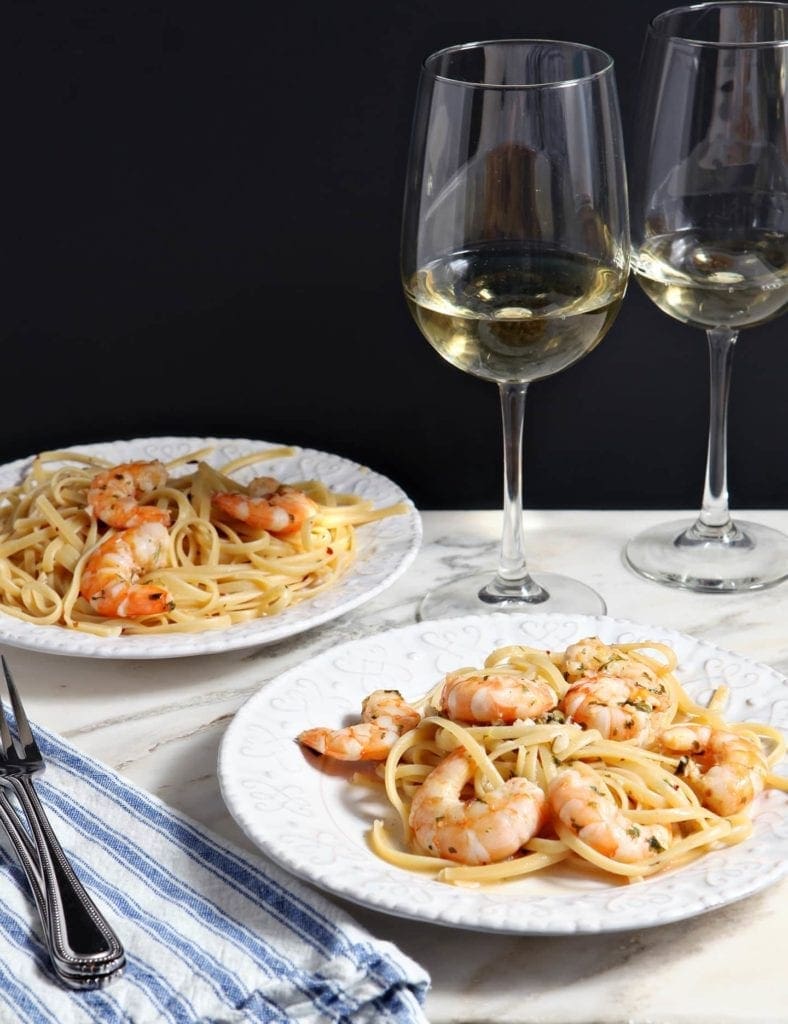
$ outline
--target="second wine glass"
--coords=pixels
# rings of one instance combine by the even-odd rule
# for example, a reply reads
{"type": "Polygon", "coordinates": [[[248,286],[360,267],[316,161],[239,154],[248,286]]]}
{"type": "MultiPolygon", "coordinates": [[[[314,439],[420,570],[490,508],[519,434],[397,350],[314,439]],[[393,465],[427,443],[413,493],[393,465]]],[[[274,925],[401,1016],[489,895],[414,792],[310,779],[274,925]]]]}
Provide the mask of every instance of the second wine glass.
{"type": "Polygon", "coordinates": [[[420,331],[443,358],[460,370],[499,384],[504,438],[504,516],[498,571],[454,580],[428,594],[421,607],[421,618],[500,609],[604,613],[604,600],[586,584],[554,573],[531,577],[526,565],[522,510],[522,441],[525,398],[528,384],[562,371],[591,351],[610,329],[625,292],[629,261],[627,202],[622,138],[612,60],[604,51],[574,43],[538,40],[500,40],[447,48],[426,59],[421,76],[407,178],[402,245],[402,275],[407,302],[420,331]]]}
{"type": "Polygon", "coordinates": [[[640,127],[634,162],[633,264],[639,284],[662,311],[686,324],[706,330],[710,355],[710,420],[706,474],[701,510],[696,520],[662,522],[631,539],[626,549],[626,559],[636,572],[651,580],[695,591],[730,592],[762,589],[788,578],[788,536],[760,524],[734,521],[729,512],[727,477],[727,415],[732,353],[739,331],[772,319],[788,310],[788,4],[726,0],[670,10],[655,17],[648,31],[641,74],[640,127]]]}

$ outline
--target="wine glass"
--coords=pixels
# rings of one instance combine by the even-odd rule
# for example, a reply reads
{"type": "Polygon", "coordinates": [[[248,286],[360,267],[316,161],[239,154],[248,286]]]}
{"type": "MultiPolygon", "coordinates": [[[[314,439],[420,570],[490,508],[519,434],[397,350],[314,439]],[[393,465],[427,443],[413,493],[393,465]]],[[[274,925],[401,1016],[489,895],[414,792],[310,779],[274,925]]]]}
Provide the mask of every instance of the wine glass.
{"type": "Polygon", "coordinates": [[[587,585],[556,573],[531,577],[526,566],[522,508],[522,437],[527,385],[571,366],[594,348],[611,326],[625,293],[629,262],[628,212],[622,138],[612,59],[599,49],[569,42],[516,39],[473,43],[441,50],[425,60],[420,80],[407,177],[403,224],[402,275],[407,304],[425,339],[454,367],[499,385],[504,435],[504,512],[498,571],[459,578],[429,593],[421,604],[420,617],[502,610],[604,613],[604,600],[587,585]]]}
{"type": "Polygon", "coordinates": [[[644,578],[696,591],[731,592],[765,588],[788,577],[788,537],[773,529],[747,522],[734,522],[729,511],[726,462],[728,397],[732,354],[739,330],[768,321],[788,309],[788,85],[788,4],[725,1],[665,11],[654,19],[648,31],[642,66],[642,94],[638,115],[640,130],[633,163],[633,268],[641,287],[660,309],[676,319],[707,332],[710,357],[710,423],[706,473],[701,512],[696,520],[663,523],[632,538],[626,548],[627,563],[644,578]]]}

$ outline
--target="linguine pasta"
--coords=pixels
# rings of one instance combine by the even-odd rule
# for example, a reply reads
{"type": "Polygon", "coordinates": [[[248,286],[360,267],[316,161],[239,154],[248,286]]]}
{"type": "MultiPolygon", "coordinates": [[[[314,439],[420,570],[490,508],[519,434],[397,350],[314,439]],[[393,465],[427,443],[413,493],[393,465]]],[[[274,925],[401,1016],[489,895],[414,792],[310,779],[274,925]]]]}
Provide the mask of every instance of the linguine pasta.
{"type": "Polygon", "coordinates": [[[0,611],[31,623],[60,626],[101,636],[205,631],[275,614],[334,585],[355,560],[357,526],[406,511],[403,502],[381,510],[356,495],[334,493],[318,481],[290,482],[318,504],[317,514],[293,534],[279,536],[236,522],[226,522],[212,514],[211,497],[216,491],[247,492],[232,475],[259,462],[294,454],[291,448],[270,448],[242,457],[215,469],[205,461],[213,450],[207,447],[165,463],[169,474],[166,484],[145,496],[145,502],[169,510],[171,519],[166,564],[142,577],[140,582],[158,585],[171,595],[173,607],[166,612],[137,619],[99,616],[80,594],[82,571],[91,555],[112,530],[87,511],[87,492],[94,475],[112,465],[110,461],[69,451],[44,452],[35,458],[21,483],[0,493],[0,611]]]}
{"type": "MultiPolygon", "coordinates": [[[[370,835],[371,848],[383,859],[402,868],[430,872],[440,880],[460,884],[494,882],[542,870],[563,861],[631,881],[682,864],[719,846],[739,843],[752,833],[752,822],[745,810],[725,817],[707,808],[684,776],[688,758],[667,752],[655,741],[641,747],[634,742],[605,739],[596,728],[585,728],[560,713],[549,713],[538,720],[502,725],[473,725],[451,720],[438,712],[443,681],[419,701],[409,703],[425,713],[418,726],[400,737],[377,772],[399,823],[398,837],[377,820],[370,835]],[[495,863],[468,866],[419,848],[410,820],[413,799],[432,769],[458,747],[463,747],[474,763],[473,777],[463,798],[484,797],[513,777],[522,776],[547,791],[558,774],[574,767],[593,774],[593,789],[601,800],[612,800],[631,825],[634,834],[660,824],[670,831],[671,841],[664,848],[657,842],[651,854],[634,864],[601,853],[552,813],[544,827],[513,856],[495,863]]],[[[726,698],[724,686],[716,690],[708,706],[696,705],[675,677],[676,654],[661,642],[609,645],[615,656],[641,663],[655,672],[668,694],[668,706],[660,727],[680,725],[706,726],[752,740],[764,755],[765,785],[788,790],[788,779],[772,771],[785,755],[785,742],[779,731],[767,725],[727,723],[721,714],[726,698]]],[[[484,663],[484,669],[520,670],[547,681],[560,701],[571,685],[562,670],[564,654],[516,646],[494,650],[484,663]]]]}

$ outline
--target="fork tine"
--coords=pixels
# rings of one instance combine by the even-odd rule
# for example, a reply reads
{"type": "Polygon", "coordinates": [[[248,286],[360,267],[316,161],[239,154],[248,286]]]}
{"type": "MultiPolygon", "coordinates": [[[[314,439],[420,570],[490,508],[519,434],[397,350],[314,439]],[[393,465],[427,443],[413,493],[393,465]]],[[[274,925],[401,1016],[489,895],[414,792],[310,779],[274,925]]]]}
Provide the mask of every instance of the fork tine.
{"type": "Polygon", "coordinates": [[[0,700],[0,744],[3,748],[0,751],[0,759],[4,759],[14,752],[12,740],[6,716],[5,708],[0,700]]]}
{"type": "Polygon", "coordinates": [[[39,756],[38,748],[29,725],[27,717],[4,655],[0,655],[4,674],[13,709],[20,741],[25,748],[33,748],[33,756],[39,756]]]}

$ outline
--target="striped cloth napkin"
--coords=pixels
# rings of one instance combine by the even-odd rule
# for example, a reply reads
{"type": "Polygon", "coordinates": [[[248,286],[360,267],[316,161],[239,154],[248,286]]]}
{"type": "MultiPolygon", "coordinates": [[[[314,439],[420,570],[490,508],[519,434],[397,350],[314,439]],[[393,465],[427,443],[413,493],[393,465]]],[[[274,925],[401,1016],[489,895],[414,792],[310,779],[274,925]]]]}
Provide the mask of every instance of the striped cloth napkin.
{"type": "Polygon", "coordinates": [[[339,909],[268,862],[244,854],[39,726],[34,731],[47,762],[47,772],[37,780],[37,789],[74,867],[125,945],[128,964],[124,975],[100,991],[73,993],[58,985],[51,972],[38,918],[23,875],[2,832],[0,851],[0,1022],[10,1024],[210,1024],[289,1021],[345,1024],[427,1024],[421,1006],[429,982],[425,972],[390,943],[376,940],[339,909]]]}

